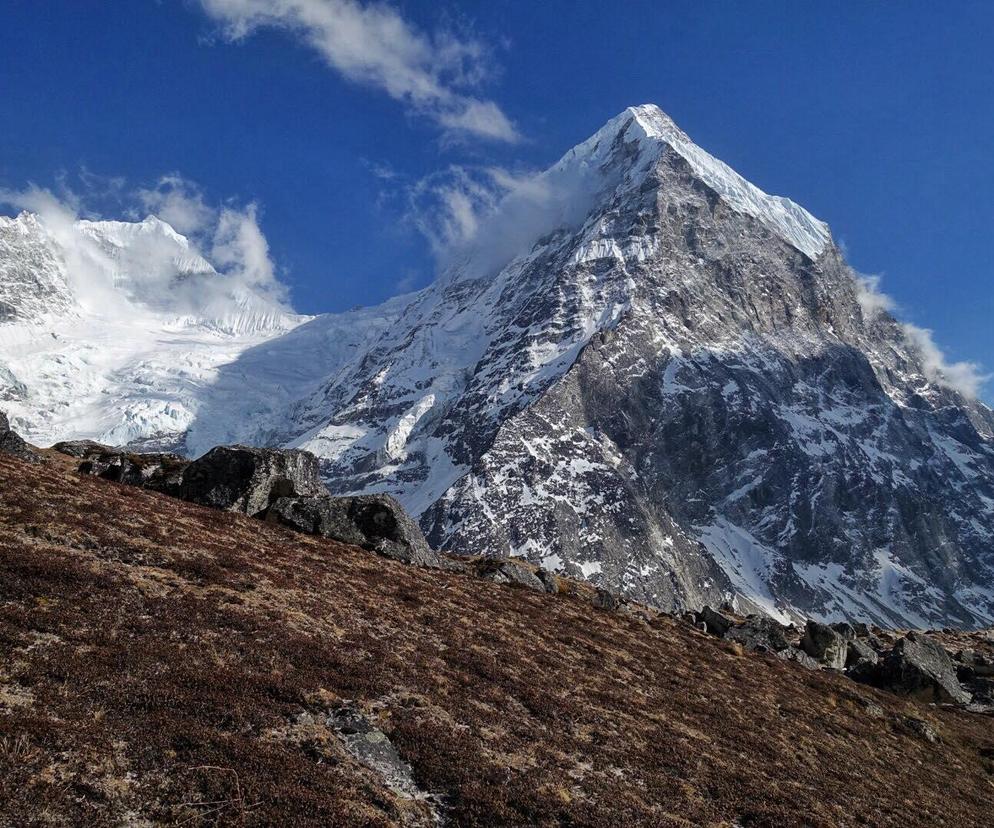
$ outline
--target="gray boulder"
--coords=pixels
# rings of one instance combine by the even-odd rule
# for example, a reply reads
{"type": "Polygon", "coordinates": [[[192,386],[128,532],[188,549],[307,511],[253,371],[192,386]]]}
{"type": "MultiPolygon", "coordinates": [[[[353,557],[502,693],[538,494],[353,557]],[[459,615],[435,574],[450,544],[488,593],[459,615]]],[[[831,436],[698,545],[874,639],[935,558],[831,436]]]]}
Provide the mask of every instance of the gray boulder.
{"type": "Polygon", "coordinates": [[[809,619],[806,625],[801,647],[809,656],[816,659],[825,667],[841,670],[845,667],[848,649],[846,639],[832,627],[809,619]]]}
{"type": "Polygon", "coordinates": [[[547,591],[545,584],[541,578],[530,568],[522,562],[511,559],[484,558],[477,563],[476,574],[484,579],[503,584],[515,584],[541,592],[547,591]]]}
{"type": "Polygon", "coordinates": [[[190,462],[179,455],[168,453],[139,454],[111,448],[89,441],[74,441],[58,444],[52,447],[61,453],[81,459],[78,469],[81,474],[95,476],[123,484],[148,489],[172,496],[180,496],[183,474],[190,462]]]}
{"type": "Polygon", "coordinates": [[[752,615],[742,624],[731,628],[723,635],[726,639],[738,641],[749,649],[753,650],[777,653],[789,649],[791,645],[786,636],[787,628],[765,615],[752,615]]]}
{"type": "Polygon", "coordinates": [[[849,668],[862,663],[867,662],[871,664],[876,664],[879,660],[879,656],[872,646],[864,641],[857,639],[847,641],[846,667],[849,668]]]}
{"type": "Polygon", "coordinates": [[[395,499],[388,495],[366,495],[350,497],[335,497],[325,494],[321,496],[294,497],[290,496],[278,497],[265,512],[265,519],[308,534],[317,535],[350,544],[357,545],[398,561],[435,568],[457,569],[457,563],[430,549],[419,526],[395,499]]]}
{"type": "Polygon", "coordinates": [[[706,625],[707,632],[718,637],[723,637],[732,627],[734,622],[729,618],[714,610],[709,606],[704,606],[702,610],[697,614],[698,623],[702,623],[706,625]]]}
{"type": "Polygon", "coordinates": [[[216,447],[188,465],[184,470],[179,495],[185,500],[202,505],[258,516],[264,514],[278,498],[328,495],[319,478],[318,460],[307,451],[256,448],[236,445],[216,447]]]}
{"type": "Polygon", "coordinates": [[[965,704],[971,702],[971,695],[960,685],[954,664],[948,653],[935,641],[922,634],[911,632],[897,643],[880,665],[879,680],[886,689],[931,701],[965,704]]]}
{"type": "Polygon", "coordinates": [[[8,417],[0,411],[0,453],[8,454],[30,463],[38,463],[42,461],[41,456],[32,449],[28,445],[18,434],[10,429],[8,417]]]}

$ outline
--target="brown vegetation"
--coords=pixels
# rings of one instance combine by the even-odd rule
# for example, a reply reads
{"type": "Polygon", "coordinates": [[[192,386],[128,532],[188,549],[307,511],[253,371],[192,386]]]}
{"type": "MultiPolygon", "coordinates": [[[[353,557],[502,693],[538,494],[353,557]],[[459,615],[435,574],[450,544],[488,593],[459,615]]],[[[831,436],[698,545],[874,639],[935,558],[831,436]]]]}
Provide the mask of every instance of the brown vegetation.
{"type": "Polygon", "coordinates": [[[667,617],[646,621],[595,609],[575,594],[551,595],[398,564],[356,549],[140,490],[77,475],[55,456],[42,468],[0,455],[0,824],[408,825],[417,806],[394,795],[371,770],[357,763],[326,728],[308,724],[345,699],[361,704],[411,765],[420,787],[443,796],[451,825],[733,826],[986,825],[994,795],[994,731],[990,717],[911,703],[833,676],[736,649],[667,617]],[[939,741],[924,739],[915,720],[928,722],[939,741]]]}

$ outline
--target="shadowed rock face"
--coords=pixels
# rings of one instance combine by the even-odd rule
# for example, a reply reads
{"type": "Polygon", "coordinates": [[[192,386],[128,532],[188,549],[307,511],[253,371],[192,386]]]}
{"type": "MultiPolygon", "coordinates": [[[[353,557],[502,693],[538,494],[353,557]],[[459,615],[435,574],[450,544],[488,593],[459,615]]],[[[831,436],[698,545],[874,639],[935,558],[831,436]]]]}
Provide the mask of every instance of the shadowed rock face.
{"type": "Polygon", "coordinates": [[[27,444],[18,434],[10,429],[9,421],[5,413],[0,412],[0,452],[12,455],[28,462],[40,462],[41,458],[27,444]]]}
{"type": "Polygon", "coordinates": [[[266,520],[284,525],[303,532],[361,546],[398,561],[424,566],[449,568],[450,562],[429,547],[419,526],[407,514],[396,500],[387,495],[372,495],[348,497],[331,497],[327,495],[322,496],[302,497],[280,497],[273,502],[266,513],[266,520]]]}
{"type": "Polygon", "coordinates": [[[280,497],[315,496],[327,493],[318,476],[318,465],[314,456],[303,451],[264,449],[241,446],[218,446],[190,464],[183,473],[180,496],[188,501],[225,510],[242,512],[254,516],[264,512],[280,497]]]}

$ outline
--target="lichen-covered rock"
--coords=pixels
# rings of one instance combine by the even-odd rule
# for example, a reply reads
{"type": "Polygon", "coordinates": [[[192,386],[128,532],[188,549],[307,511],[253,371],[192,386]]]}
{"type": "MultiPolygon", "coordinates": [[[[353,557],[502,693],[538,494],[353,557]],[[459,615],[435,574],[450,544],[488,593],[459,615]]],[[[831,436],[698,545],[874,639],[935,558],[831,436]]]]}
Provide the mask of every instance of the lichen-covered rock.
{"type": "Polygon", "coordinates": [[[810,656],[816,659],[825,667],[841,670],[845,667],[848,649],[846,639],[832,627],[809,619],[806,625],[804,636],[801,643],[802,649],[810,656]]]}
{"type": "Polygon", "coordinates": [[[236,445],[216,447],[190,464],[183,473],[180,496],[187,501],[255,516],[265,512],[278,498],[318,496],[327,493],[319,478],[319,469],[317,459],[307,451],[257,448],[236,445]]]}

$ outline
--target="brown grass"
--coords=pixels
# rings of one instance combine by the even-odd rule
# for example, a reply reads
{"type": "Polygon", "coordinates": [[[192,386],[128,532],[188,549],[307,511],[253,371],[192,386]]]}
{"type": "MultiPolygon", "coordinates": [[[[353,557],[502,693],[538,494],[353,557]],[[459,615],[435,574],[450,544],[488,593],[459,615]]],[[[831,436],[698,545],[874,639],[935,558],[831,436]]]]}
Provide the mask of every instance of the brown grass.
{"type": "Polygon", "coordinates": [[[423,787],[446,796],[452,825],[716,826],[987,825],[994,791],[994,737],[991,718],[915,704],[827,675],[736,650],[669,618],[645,621],[593,609],[578,595],[551,596],[471,578],[405,567],[356,549],[73,473],[56,458],[40,469],[0,455],[0,825],[111,825],[140,820],[173,825],[401,825],[408,807],[326,735],[303,732],[293,724],[298,713],[323,711],[347,698],[363,705],[388,733],[423,787]],[[904,725],[907,715],[929,721],[942,741],[930,744],[904,725]]]}

